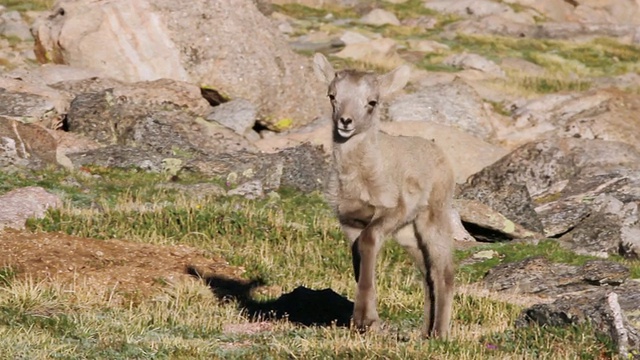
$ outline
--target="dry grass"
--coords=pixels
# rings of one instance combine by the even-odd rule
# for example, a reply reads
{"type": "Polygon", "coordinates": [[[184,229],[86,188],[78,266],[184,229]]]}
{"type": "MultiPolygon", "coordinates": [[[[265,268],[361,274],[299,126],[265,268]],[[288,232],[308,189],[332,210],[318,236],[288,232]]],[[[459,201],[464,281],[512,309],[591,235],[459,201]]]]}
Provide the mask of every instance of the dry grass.
{"type": "MultiPolygon", "coordinates": [[[[20,280],[6,271],[0,286],[0,352],[12,358],[187,358],[191,359],[232,358],[288,358],[421,359],[427,354],[434,359],[528,359],[594,359],[609,353],[610,345],[585,328],[552,329],[542,328],[515,329],[513,323],[527,302],[509,297],[498,297],[478,287],[463,285],[483,272],[484,263],[460,268],[458,275],[459,290],[455,298],[451,341],[421,340],[423,292],[417,271],[402,249],[393,243],[387,243],[378,260],[379,312],[388,327],[383,332],[362,334],[340,327],[307,327],[281,321],[253,323],[235,303],[220,303],[200,282],[167,283],[159,295],[148,297],[113,296],[111,287],[98,291],[81,281],[70,283],[54,279],[46,281],[20,280]]],[[[261,299],[271,299],[302,285],[314,289],[329,288],[351,300],[355,291],[349,249],[332,214],[320,196],[283,192],[280,199],[250,201],[238,198],[196,199],[149,188],[161,180],[150,174],[93,169],[100,172],[101,178],[77,177],[80,187],[60,188],[60,178],[71,175],[51,173],[34,177],[66,196],[68,208],[51,213],[43,220],[31,222],[31,228],[47,231],[61,231],[88,238],[119,238],[138,243],[188,245],[226,259],[234,266],[244,268],[246,279],[263,278],[268,286],[253,295],[261,299]],[[102,199],[99,206],[87,199],[102,199]]],[[[527,249],[506,246],[495,249],[506,258],[522,256],[527,249]]],[[[6,178],[3,187],[28,184],[30,179],[6,178]]],[[[469,255],[466,250],[458,254],[459,259],[469,255]]],[[[548,244],[543,251],[556,251],[548,244]]]]}
{"type": "MultiPolygon", "coordinates": [[[[296,358],[421,359],[427,352],[432,359],[532,359],[536,358],[559,359],[585,358],[589,351],[601,351],[588,336],[577,337],[569,331],[555,334],[538,329],[527,332],[512,332],[512,322],[520,307],[470,294],[457,294],[456,299],[456,316],[452,331],[453,340],[449,342],[421,340],[412,320],[392,324],[403,334],[400,341],[395,330],[361,334],[343,328],[301,327],[285,322],[252,322],[240,313],[233,304],[226,304],[216,301],[205,286],[195,281],[168,285],[162,294],[141,302],[113,302],[108,291],[98,292],[85,284],[65,284],[54,281],[42,282],[26,281],[13,283],[0,289],[0,346],[4,358],[44,359],[49,358],[188,358],[192,359],[229,358],[296,358]],[[500,343],[502,336],[515,343],[500,343]]],[[[404,300],[419,302],[415,297],[404,300]]],[[[415,311],[410,317],[420,317],[415,311]]]]}

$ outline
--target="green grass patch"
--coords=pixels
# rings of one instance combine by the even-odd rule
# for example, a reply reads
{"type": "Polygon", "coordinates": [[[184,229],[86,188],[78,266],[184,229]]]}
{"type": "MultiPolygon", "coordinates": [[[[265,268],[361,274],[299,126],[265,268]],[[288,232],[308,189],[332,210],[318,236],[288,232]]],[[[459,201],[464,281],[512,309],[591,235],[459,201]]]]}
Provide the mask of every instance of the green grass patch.
{"type": "Polygon", "coordinates": [[[555,74],[562,75],[572,74],[591,77],[604,76],[613,76],[640,69],[637,62],[640,57],[640,46],[623,44],[613,39],[607,38],[600,38],[587,42],[576,42],[566,41],[479,35],[466,35],[460,34],[452,40],[446,41],[453,51],[458,52],[464,51],[476,53],[498,62],[504,57],[518,57],[540,65],[555,74]]]}
{"type": "Polygon", "coordinates": [[[493,258],[467,265],[463,265],[458,268],[458,278],[465,282],[475,282],[481,280],[490,269],[500,264],[520,261],[530,257],[542,256],[553,262],[580,266],[590,260],[599,259],[591,256],[578,255],[561,247],[559,243],[552,239],[547,239],[539,242],[537,245],[522,243],[496,243],[480,246],[472,249],[455,252],[456,260],[460,262],[470,257],[475,253],[482,250],[493,250],[500,255],[493,258]]]}
{"type": "MultiPolygon", "coordinates": [[[[33,186],[40,186],[58,195],[72,207],[81,208],[88,208],[98,206],[105,206],[112,207],[123,201],[143,203],[156,203],[160,201],[174,201],[180,197],[179,193],[170,189],[161,189],[154,185],[168,182],[167,175],[159,173],[152,173],[134,168],[124,169],[109,169],[97,166],[86,166],[76,173],[58,169],[48,169],[32,172],[0,173],[0,195],[18,187],[33,186]]],[[[188,173],[180,174],[179,183],[188,184],[207,182],[223,186],[224,180],[213,178],[207,178],[201,175],[188,173]]]]}

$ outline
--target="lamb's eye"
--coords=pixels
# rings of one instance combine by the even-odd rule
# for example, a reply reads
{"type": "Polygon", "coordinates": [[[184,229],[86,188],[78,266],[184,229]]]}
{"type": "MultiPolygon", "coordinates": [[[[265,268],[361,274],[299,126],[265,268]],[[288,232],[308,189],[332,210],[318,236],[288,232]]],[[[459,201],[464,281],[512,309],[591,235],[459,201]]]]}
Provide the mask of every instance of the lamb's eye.
{"type": "Polygon", "coordinates": [[[331,102],[335,101],[335,95],[331,94],[328,94],[328,96],[331,102]]]}
{"type": "Polygon", "coordinates": [[[368,102],[368,105],[373,108],[374,107],[376,106],[378,102],[376,100],[372,100],[368,102]]]}

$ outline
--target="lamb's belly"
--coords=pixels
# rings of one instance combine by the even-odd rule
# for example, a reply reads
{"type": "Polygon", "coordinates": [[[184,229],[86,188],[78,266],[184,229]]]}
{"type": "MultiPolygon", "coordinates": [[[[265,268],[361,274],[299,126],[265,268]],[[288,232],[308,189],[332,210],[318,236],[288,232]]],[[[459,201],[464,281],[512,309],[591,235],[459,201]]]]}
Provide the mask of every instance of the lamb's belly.
{"type": "Polygon", "coordinates": [[[357,222],[361,224],[366,226],[371,220],[375,212],[375,208],[369,204],[361,200],[357,200],[341,198],[338,205],[337,209],[339,217],[341,222],[357,222]]]}

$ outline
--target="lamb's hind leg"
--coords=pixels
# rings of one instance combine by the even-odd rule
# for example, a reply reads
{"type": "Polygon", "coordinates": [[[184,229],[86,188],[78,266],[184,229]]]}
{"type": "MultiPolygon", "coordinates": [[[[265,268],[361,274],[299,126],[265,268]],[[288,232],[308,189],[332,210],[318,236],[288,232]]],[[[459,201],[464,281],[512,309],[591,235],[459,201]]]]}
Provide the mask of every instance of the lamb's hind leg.
{"type": "Polygon", "coordinates": [[[452,254],[452,236],[450,228],[441,221],[433,221],[438,219],[427,213],[419,215],[413,223],[406,226],[395,235],[396,239],[407,251],[413,258],[424,276],[423,281],[425,294],[424,313],[425,324],[423,333],[424,337],[436,337],[447,338],[449,331],[454,291],[453,285],[454,277],[454,270],[452,254]]]}
{"type": "Polygon", "coordinates": [[[427,272],[425,279],[427,293],[430,301],[425,303],[425,314],[429,314],[429,320],[426,324],[425,335],[446,338],[449,332],[453,301],[454,291],[453,239],[447,212],[443,211],[439,213],[426,213],[416,219],[414,226],[418,244],[427,272]]]}

